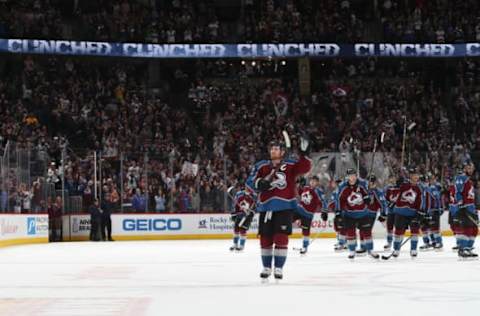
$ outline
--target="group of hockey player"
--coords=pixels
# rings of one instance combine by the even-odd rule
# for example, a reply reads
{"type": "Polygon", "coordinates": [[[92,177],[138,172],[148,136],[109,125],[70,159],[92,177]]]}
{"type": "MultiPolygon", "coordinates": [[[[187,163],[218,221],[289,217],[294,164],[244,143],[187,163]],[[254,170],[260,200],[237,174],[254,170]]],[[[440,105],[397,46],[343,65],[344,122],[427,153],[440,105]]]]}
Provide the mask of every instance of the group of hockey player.
{"type": "Polygon", "coordinates": [[[462,172],[445,184],[439,183],[433,174],[421,175],[416,167],[403,168],[397,177],[391,177],[384,188],[380,187],[374,174],[368,175],[366,180],[359,177],[357,172],[354,168],[347,169],[345,179],[335,181],[335,188],[327,200],[320,186],[318,176],[310,176],[308,186],[305,181],[297,181],[301,176],[310,172],[312,164],[308,156],[308,141],[302,139],[298,159],[287,158],[285,144],[281,141],[270,142],[270,160],[262,160],[255,165],[246,183],[235,195],[232,217],[234,224],[234,243],[230,250],[235,251],[242,251],[245,245],[246,235],[255,213],[259,212],[259,231],[263,269],[260,276],[265,281],[273,273],[276,279],[282,279],[284,265],[287,257],[288,237],[292,232],[292,222],[298,221],[302,230],[303,240],[300,254],[306,254],[310,243],[310,234],[311,224],[315,213],[320,213],[321,219],[326,222],[328,218],[328,213],[334,213],[334,228],[337,234],[337,243],[333,249],[338,252],[348,250],[348,258],[352,259],[361,254],[365,254],[376,260],[381,257],[374,250],[372,232],[376,219],[385,227],[387,234],[387,241],[383,251],[391,251],[390,256],[382,256],[382,260],[400,256],[400,248],[410,239],[410,254],[413,259],[418,256],[418,249],[442,251],[443,247],[440,225],[440,217],[445,211],[449,211],[449,224],[456,237],[458,256],[463,259],[478,257],[472,250],[478,230],[478,222],[472,176],[475,167],[471,161],[464,162],[462,172]],[[423,234],[423,245],[418,248],[419,234],[423,234]],[[404,240],[407,228],[411,236],[404,240]]]}

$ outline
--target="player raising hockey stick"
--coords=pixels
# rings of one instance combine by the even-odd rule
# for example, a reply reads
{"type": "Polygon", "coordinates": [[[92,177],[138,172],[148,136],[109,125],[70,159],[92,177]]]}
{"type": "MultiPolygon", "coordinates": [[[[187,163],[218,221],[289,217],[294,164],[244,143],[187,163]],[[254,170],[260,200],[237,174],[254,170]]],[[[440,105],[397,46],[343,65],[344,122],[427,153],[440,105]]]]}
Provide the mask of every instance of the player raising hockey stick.
{"type": "Polygon", "coordinates": [[[246,234],[249,228],[251,223],[254,216],[255,201],[251,193],[248,189],[242,188],[235,194],[234,205],[234,211],[232,214],[232,219],[234,222],[234,231],[233,244],[230,248],[231,251],[241,251],[244,249],[246,241],[246,234]]]}
{"type": "MultiPolygon", "coordinates": [[[[356,239],[356,229],[358,228],[361,236],[365,240],[371,240],[371,221],[368,215],[367,206],[371,201],[368,192],[367,185],[365,181],[357,178],[357,173],[355,169],[347,169],[347,180],[341,183],[338,189],[337,204],[340,211],[344,219],[345,227],[347,238],[347,243],[349,251],[349,259],[355,259],[356,239]]],[[[375,259],[379,259],[379,255],[373,252],[373,243],[368,243],[367,249],[368,255],[375,259]]]]}
{"type": "Polygon", "coordinates": [[[471,252],[478,232],[478,217],[475,205],[475,198],[474,185],[471,177],[474,171],[474,165],[469,159],[463,163],[463,174],[456,176],[455,181],[455,201],[458,206],[458,211],[456,215],[458,220],[459,226],[458,239],[459,237],[459,249],[458,254],[460,258],[465,258],[469,259],[474,258],[478,258],[478,254],[471,252]]]}
{"type": "Polygon", "coordinates": [[[410,227],[411,239],[411,247],[410,254],[412,258],[417,256],[418,237],[420,226],[420,221],[425,214],[424,207],[423,193],[419,185],[419,175],[417,170],[414,166],[409,169],[410,177],[410,181],[400,185],[399,192],[399,196],[395,204],[394,211],[395,215],[394,230],[394,242],[393,246],[394,250],[392,254],[395,258],[399,256],[400,252],[400,248],[403,240],[406,229],[410,227]]]}
{"type": "MultiPolygon", "coordinates": [[[[323,191],[319,188],[319,178],[316,176],[312,176],[309,182],[309,186],[305,186],[301,188],[299,194],[300,200],[297,208],[294,214],[294,220],[300,220],[302,229],[303,241],[302,249],[300,251],[301,254],[306,254],[310,243],[310,228],[315,212],[321,212],[326,206],[326,204],[323,191]]],[[[322,218],[325,222],[328,218],[328,214],[326,212],[322,212],[322,218]]]]}
{"type": "Polygon", "coordinates": [[[378,220],[381,222],[386,222],[387,236],[387,242],[385,246],[384,245],[384,250],[390,250],[392,245],[393,239],[393,232],[395,215],[393,211],[394,211],[394,207],[399,195],[399,188],[402,182],[403,182],[403,178],[399,177],[398,180],[393,177],[389,180],[390,184],[385,189],[385,195],[386,205],[383,212],[380,215],[378,220]]]}
{"type": "Polygon", "coordinates": [[[370,221],[368,225],[370,232],[369,234],[370,238],[366,240],[364,235],[360,235],[364,237],[364,238],[361,238],[361,249],[363,253],[369,250],[373,250],[373,239],[371,238],[374,224],[378,214],[384,213],[386,203],[383,191],[377,186],[377,179],[375,175],[371,175],[368,179],[368,192],[370,196],[370,203],[367,204],[368,217],[370,221]]]}
{"type": "Polygon", "coordinates": [[[257,210],[260,214],[259,219],[259,230],[261,249],[261,255],[263,267],[260,277],[264,280],[268,279],[272,271],[272,262],[274,267],[274,277],[277,279],[283,279],[283,267],[286,261],[288,248],[288,240],[292,230],[292,220],[293,212],[297,206],[297,199],[296,178],[309,172],[312,164],[310,159],[306,157],[309,143],[306,139],[300,138],[300,154],[298,160],[290,159],[285,159],[285,144],[280,141],[275,141],[271,142],[269,147],[270,155],[270,160],[264,160],[257,163],[252,170],[247,182],[247,186],[258,193],[257,206],[257,210]]]}

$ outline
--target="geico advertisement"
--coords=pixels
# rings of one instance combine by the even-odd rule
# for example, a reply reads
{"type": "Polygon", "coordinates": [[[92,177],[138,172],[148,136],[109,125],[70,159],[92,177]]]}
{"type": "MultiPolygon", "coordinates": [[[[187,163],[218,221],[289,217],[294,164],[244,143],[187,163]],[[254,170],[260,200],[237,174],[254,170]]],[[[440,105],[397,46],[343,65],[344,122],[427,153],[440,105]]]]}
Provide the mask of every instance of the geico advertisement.
{"type": "MultiPolygon", "coordinates": [[[[230,214],[164,214],[160,215],[154,214],[117,214],[112,216],[112,233],[115,235],[171,235],[194,234],[223,234],[232,232],[234,223],[230,219],[230,214]]],[[[251,225],[251,230],[258,230],[258,221],[256,216],[251,225]]]]}
{"type": "Polygon", "coordinates": [[[47,237],[49,228],[48,223],[48,215],[0,215],[0,239],[10,239],[22,237],[47,237]]]}

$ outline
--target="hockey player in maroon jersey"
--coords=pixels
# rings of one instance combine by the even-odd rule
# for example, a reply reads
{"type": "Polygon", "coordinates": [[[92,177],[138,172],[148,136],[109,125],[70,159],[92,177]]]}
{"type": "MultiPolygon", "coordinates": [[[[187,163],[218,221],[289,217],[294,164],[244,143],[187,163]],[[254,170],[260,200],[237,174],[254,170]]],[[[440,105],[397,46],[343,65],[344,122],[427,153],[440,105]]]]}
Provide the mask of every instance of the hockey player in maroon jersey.
{"type": "Polygon", "coordinates": [[[452,249],[453,251],[458,252],[460,242],[459,237],[459,221],[456,215],[458,212],[458,206],[455,201],[455,186],[451,178],[449,180],[447,185],[447,189],[443,193],[444,208],[448,210],[448,222],[456,240],[456,245],[452,249]]]}
{"type": "Polygon", "coordinates": [[[370,196],[370,202],[366,205],[368,217],[370,221],[368,225],[370,230],[369,234],[370,238],[365,238],[365,234],[360,234],[361,245],[360,249],[355,252],[358,254],[365,254],[369,249],[373,249],[373,241],[372,237],[373,227],[378,214],[385,213],[384,209],[386,208],[386,202],[383,191],[377,185],[377,179],[375,175],[371,175],[368,179],[368,193],[370,196]]]}
{"type": "Polygon", "coordinates": [[[234,205],[234,211],[231,216],[234,223],[234,231],[233,244],[230,248],[230,251],[241,251],[244,249],[246,241],[246,234],[249,228],[255,213],[254,211],[255,207],[255,201],[251,193],[248,189],[242,188],[235,194],[234,205]]]}
{"type": "Polygon", "coordinates": [[[257,210],[260,214],[259,219],[259,230],[261,249],[261,255],[263,267],[260,277],[264,280],[268,279],[272,271],[272,263],[274,268],[274,278],[283,279],[283,267],[286,261],[288,248],[288,240],[292,230],[292,220],[293,212],[297,206],[297,197],[296,178],[309,172],[312,164],[310,159],[306,157],[309,143],[305,138],[301,137],[299,147],[300,154],[298,159],[285,159],[285,143],[277,141],[271,142],[269,147],[270,155],[270,160],[263,160],[257,163],[252,170],[247,182],[248,187],[258,193],[257,204],[257,210]]]}
{"type": "Polygon", "coordinates": [[[393,232],[395,215],[393,211],[394,206],[399,195],[399,187],[403,181],[402,177],[397,180],[393,177],[390,180],[390,185],[385,188],[385,194],[386,206],[383,212],[380,214],[379,219],[380,222],[386,222],[387,236],[387,243],[384,247],[384,250],[388,250],[391,248],[393,240],[393,232]]]}
{"type": "MultiPolygon", "coordinates": [[[[365,240],[371,240],[371,221],[368,215],[367,206],[371,200],[367,190],[368,190],[367,185],[365,181],[357,178],[356,170],[352,169],[347,169],[347,180],[341,183],[338,189],[337,203],[337,207],[344,219],[347,238],[347,243],[349,251],[348,259],[355,259],[356,250],[356,229],[358,228],[361,234],[365,240]]],[[[367,246],[367,252],[369,256],[375,259],[379,259],[379,255],[373,252],[373,243],[369,243],[367,246]]]]}
{"type": "Polygon", "coordinates": [[[464,173],[455,177],[455,202],[458,206],[458,211],[456,215],[460,226],[458,235],[459,243],[459,248],[458,255],[460,258],[473,259],[477,259],[479,255],[472,251],[475,240],[478,233],[478,217],[476,205],[474,184],[471,178],[474,171],[474,165],[469,159],[463,163],[463,169],[464,173]]]}
{"type": "Polygon", "coordinates": [[[411,235],[411,247],[410,254],[412,258],[417,256],[418,237],[420,226],[420,222],[423,216],[425,216],[424,205],[424,199],[423,192],[419,185],[419,173],[415,167],[409,168],[410,177],[410,181],[401,184],[399,191],[399,196],[395,204],[394,211],[395,215],[394,230],[393,257],[398,257],[400,253],[400,249],[406,229],[409,228],[411,235]]]}
{"type": "MultiPolygon", "coordinates": [[[[336,233],[337,242],[334,247],[334,249],[337,253],[347,249],[346,242],[346,234],[343,215],[342,217],[340,210],[337,207],[338,186],[342,182],[340,179],[336,179],[333,183],[334,189],[331,195],[328,206],[328,212],[331,212],[335,214],[334,221],[334,229],[336,233]]],[[[325,216],[322,212],[322,215],[325,219],[325,216]]],[[[328,215],[326,217],[328,220],[328,215]]]]}
{"type": "MultiPolygon", "coordinates": [[[[294,214],[293,221],[300,220],[302,230],[303,240],[302,248],[300,251],[301,254],[306,254],[310,243],[310,229],[314,214],[314,213],[319,212],[326,208],[326,203],[324,194],[319,185],[319,178],[316,176],[311,176],[308,186],[301,187],[299,191],[299,202],[294,214]]],[[[324,212],[322,212],[322,218],[325,222],[328,218],[328,215],[324,212]]]]}

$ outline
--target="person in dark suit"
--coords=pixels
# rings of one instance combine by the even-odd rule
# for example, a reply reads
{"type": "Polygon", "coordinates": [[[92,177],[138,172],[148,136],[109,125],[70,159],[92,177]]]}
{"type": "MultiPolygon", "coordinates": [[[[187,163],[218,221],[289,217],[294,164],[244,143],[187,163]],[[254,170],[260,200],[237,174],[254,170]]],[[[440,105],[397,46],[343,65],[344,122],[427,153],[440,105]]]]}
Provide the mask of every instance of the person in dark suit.
{"type": "Polygon", "coordinates": [[[94,202],[90,207],[89,210],[91,223],[90,238],[91,241],[100,241],[100,235],[102,219],[102,214],[103,212],[99,204],[99,200],[95,197],[94,202]]]}
{"type": "Polygon", "coordinates": [[[114,204],[112,200],[112,197],[110,193],[105,193],[105,197],[102,201],[102,209],[103,211],[101,219],[101,235],[103,240],[106,241],[108,237],[108,241],[113,241],[112,236],[111,237],[112,230],[111,213],[114,206],[114,204]]]}

